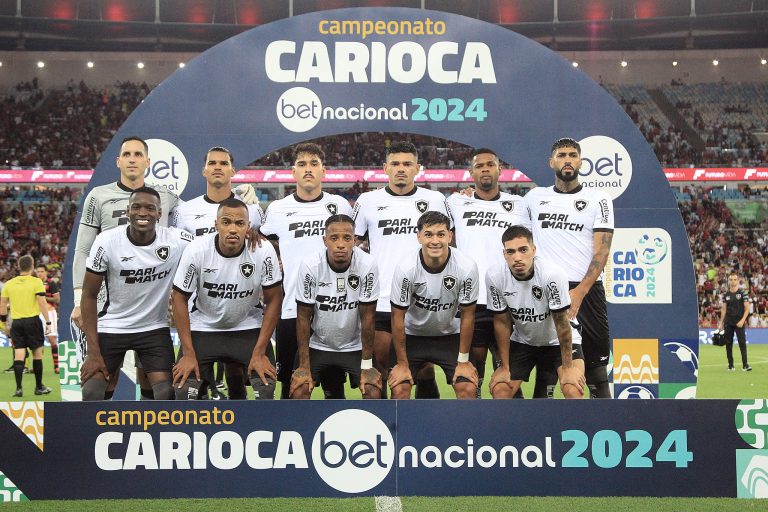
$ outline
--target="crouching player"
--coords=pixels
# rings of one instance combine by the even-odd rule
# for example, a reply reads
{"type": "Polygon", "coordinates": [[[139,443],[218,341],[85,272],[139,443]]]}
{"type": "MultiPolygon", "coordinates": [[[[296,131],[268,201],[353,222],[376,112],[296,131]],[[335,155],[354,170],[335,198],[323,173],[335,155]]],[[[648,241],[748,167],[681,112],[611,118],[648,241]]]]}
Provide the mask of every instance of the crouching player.
{"type": "Polygon", "coordinates": [[[531,231],[522,226],[512,226],[503,233],[502,240],[506,265],[488,270],[486,277],[488,300],[488,309],[494,312],[494,330],[502,365],[495,371],[490,383],[490,390],[493,398],[512,398],[519,388],[523,380],[527,381],[534,366],[557,372],[563,394],[567,398],[582,398],[585,383],[583,354],[581,348],[581,336],[568,320],[567,313],[570,303],[567,277],[558,266],[535,257],[536,251],[531,231]],[[512,334],[510,315],[516,328],[512,334]]]}
{"type": "MultiPolygon", "coordinates": [[[[298,346],[298,360],[292,376],[291,398],[309,399],[313,387],[322,382],[325,390],[334,388],[325,384],[326,379],[337,379],[338,373],[349,373],[351,386],[359,387],[364,398],[380,398],[382,386],[380,373],[372,365],[375,324],[375,310],[379,294],[378,267],[373,257],[355,246],[354,221],[348,215],[338,214],[326,219],[323,240],[326,248],[301,263],[297,283],[296,297],[298,310],[296,327],[298,346]]],[[[326,394],[326,398],[344,398],[344,394],[336,396],[326,394]]]]}
{"type": "Polygon", "coordinates": [[[174,355],[168,320],[168,300],[175,270],[184,250],[192,239],[192,235],[178,229],[157,226],[162,214],[160,196],[155,189],[140,186],[131,193],[128,202],[128,227],[119,226],[99,234],[92,245],[88,256],[80,306],[88,351],[81,369],[82,399],[86,401],[105,399],[108,381],[115,379],[127,350],[135,350],[144,369],[156,399],[172,399],[171,374],[174,355]],[[106,280],[107,295],[105,305],[97,315],[97,299],[102,283],[106,280]]]}
{"type": "Polygon", "coordinates": [[[422,247],[418,252],[409,255],[395,266],[390,299],[392,307],[392,332],[396,363],[389,373],[388,382],[392,390],[392,398],[406,399],[410,397],[414,374],[426,363],[433,363],[443,369],[448,383],[453,385],[457,398],[474,398],[479,376],[468,358],[472,341],[478,289],[478,267],[472,260],[459,251],[450,247],[452,236],[449,217],[439,212],[427,211],[417,221],[417,238],[422,247]],[[455,317],[460,310],[460,319],[455,317]]]}
{"type": "MultiPolygon", "coordinates": [[[[215,224],[216,232],[200,237],[190,244],[179,265],[174,278],[172,298],[173,314],[182,347],[183,354],[173,368],[174,385],[177,399],[196,399],[200,384],[201,367],[209,367],[216,361],[244,365],[248,370],[256,399],[274,399],[276,371],[270,339],[279,317],[282,303],[282,278],[276,254],[270,243],[251,250],[246,246],[246,235],[249,229],[249,213],[245,203],[230,197],[219,204],[215,224]],[[262,318],[257,308],[262,289],[266,306],[262,318]],[[193,308],[189,309],[189,299],[194,295],[193,308]]],[[[242,393],[229,399],[246,399],[242,393]]]]}

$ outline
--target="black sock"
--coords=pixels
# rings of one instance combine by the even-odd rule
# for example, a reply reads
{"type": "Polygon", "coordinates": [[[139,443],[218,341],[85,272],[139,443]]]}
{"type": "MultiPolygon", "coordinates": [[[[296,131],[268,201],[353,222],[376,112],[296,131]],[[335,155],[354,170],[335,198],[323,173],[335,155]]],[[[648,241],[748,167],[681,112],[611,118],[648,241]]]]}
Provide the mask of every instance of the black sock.
{"type": "Polygon", "coordinates": [[[16,383],[16,388],[22,388],[22,380],[24,365],[24,360],[14,360],[13,365],[14,372],[16,383]]]}
{"type": "Polygon", "coordinates": [[[153,388],[146,389],[144,388],[140,388],[140,393],[141,397],[140,400],[154,400],[154,393],[152,389],[153,388]]]}
{"type": "Polygon", "coordinates": [[[54,370],[59,368],[59,363],[58,346],[52,346],[51,349],[52,358],[54,366],[54,370]]]}
{"type": "Polygon", "coordinates": [[[43,386],[42,380],[43,370],[43,363],[41,359],[33,359],[33,369],[35,377],[36,383],[36,387],[39,388],[43,386]]]}

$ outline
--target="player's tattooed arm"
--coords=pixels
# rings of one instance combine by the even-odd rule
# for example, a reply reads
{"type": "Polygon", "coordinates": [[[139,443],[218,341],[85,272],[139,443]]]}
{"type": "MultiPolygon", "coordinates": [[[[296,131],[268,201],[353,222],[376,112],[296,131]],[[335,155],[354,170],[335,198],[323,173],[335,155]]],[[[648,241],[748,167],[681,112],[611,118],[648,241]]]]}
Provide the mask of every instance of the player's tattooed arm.
{"type": "Polygon", "coordinates": [[[299,360],[298,366],[294,371],[292,375],[290,387],[290,396],[296,398],[309,398],[313,388],[313,380],[311,376],[310,366],[309,345],[310,331],[312,319],[314,312],[314,306],[297,302],[296,335],[299,360]],[[307,389],[302,389],[305,385],[307,389]]]}
{"type": "Polygon", "coordinates": [[[604,269],[608,259],[613,236],[613,232],[609,231],[599,231],[594,233],[593,238],[593,257],[588,267],[586,274],[578,286],[570,290],[571,305],[568,311],[568,318],[572,320],[576,318],[583,299],[600,276],[604,269]]]}
{"type": "Polygon", "coordinates": [[[580,367],[576,365],[572,357],[573,352],[572,333],[572,327],[565,311],[560,311],[556,312],[552,312],[552,317],[555,324],[558,339],[560,346],[562,362],[560,380],[561,388],[568,384],[575,386],[582,395],[585,382],[585,377],[583,372],[580,367]]]}
{"type": "Polygon", "coordinates": [[[500,384],[507,386],[511,385],[511,377],[509,365],[509,360],[510,340],[512,325],[510,316],[506,310],[499,312],[495,312],[493,319],[494,336],[496,341],[498,356],[501,363],[499,367],[494,371],[488,388],[494,397],[494,387],[500,384]]]}

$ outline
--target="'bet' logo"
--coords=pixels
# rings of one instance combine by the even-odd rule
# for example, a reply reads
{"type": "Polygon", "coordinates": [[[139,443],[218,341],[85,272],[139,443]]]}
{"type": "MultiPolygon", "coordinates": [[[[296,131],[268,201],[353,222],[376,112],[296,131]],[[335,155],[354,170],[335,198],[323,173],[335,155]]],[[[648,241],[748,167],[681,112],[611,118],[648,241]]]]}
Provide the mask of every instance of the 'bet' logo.
{"type": "Polygon", "coordinates": [[[579,171],[581,183],[586,187],[604,191],[610,195],[612,199],[616,199],[628,188],[632,178],[632,160],[626,148],[619,142],[611,137],[597,135],[584,138],[580,141],[582,165],[579,171]]]}
{"type": "Polygon", "coordinates": [[[331,487],[339,491],[349,493],[358,493],[367,491],[379,485],[388,475],[394,463],[395,455],[395,444],[390,430],[382,420],[370,412],[357,409],[339,411],[327,418],[320,426],[314,436],[312,446],[312,457],[315,469],[320,477],[331,487]]]}
{"type": "Polygon", "coordinates": [[[161,139],[148,139],[150,165],[145,172],[145,182],[150,185],[165,188],[179,196],[184,190],[188,180],[188,166],[186,158],[180,149],[171,142],[161,139]]]}

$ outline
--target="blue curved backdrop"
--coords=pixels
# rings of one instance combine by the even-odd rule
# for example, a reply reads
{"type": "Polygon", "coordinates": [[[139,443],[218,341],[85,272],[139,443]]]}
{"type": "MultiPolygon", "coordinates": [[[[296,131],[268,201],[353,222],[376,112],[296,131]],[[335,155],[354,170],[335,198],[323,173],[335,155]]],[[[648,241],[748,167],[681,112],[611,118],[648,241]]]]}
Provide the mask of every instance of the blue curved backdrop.
{"type": "MultiPolygon", "coordinates": [[[[501,157],[542,186],[552,185],[553,174],[547,163],[551,142],[565,135],[581,140],[597,136],[610,138],[583,150],[592,164],[584,180],[598,186],[620,183],[613,190],[617,233],[606,279],[610,295],[609,314],[617,370],[614,374],[616,396],[691,397],[695,391],[698,344],[697,311],[693,269],[685,230],[670,187],[649,145],[617,102],[594,81],[549,49],[510,31],[484,22],[441,12],[409,9],[357,8],[313,13],[275,22],[243,33],[208,50],[156,87],[120,128],[98,165],[88,188],[117,180],[118,172],[113,163],[123,137],[135,134],[147,139],[160,139],[149,149],[153,164],[149,178],[178,190],[185,199],[204,193],[206,185],[199,172],[207,148],[221,144],[231,149],[239,166],[252,161],[271,151],[314,137],[361,131],[407,132],[438,136],[471,145],[495,148],[501,157]],[[267,73],[268,65],[295,71],[303,57],[304,68],[344,78],[334,64],[348,41],[361,59],[367,51],[374,63],[365,68],[365,82],[327,82],[315,78],[300,82],[274,82],[267,73]],[[420,54],[430,55],[446,72],[463,70],[477,77],[469,83],[436,83],[437,73],[428,73],[413,83],[398,83],[383,63],[405,48],[408,57],[399,60],[404,71],[419,67],[420,54]],[[403,21],[416,25],[429,19],[432,27],[444,27],[443,34],[353,34],[337,35],[321,33],[321,28],[334,26],[334,22],[382,22],[383,32],[403,21]],[[407,111],[408,119],[312,119],[321,106],[346,109],[361,106],[407,111]],[[662,262],[643,261],[643,236],[662,245],[666,255],[662,262]],[[273,41],[294,41],[297,52],[268,58],[265,51],[273,41]],[[305,117],[296,123],[307,131],[290,131],[277,116],[281,112],[305,117]],[[465,48],[485,48],[488,53],[466,62],[465,48]],[[458,52],[437,56],[445,41],[457,43],[458,52]],[[418,120],[417,107],[421,101],[427,120],[418,120]],[[622,393],[629,386],[640,386],[646,391],[622,393]],[[371,77],[385,77],[383,82],[370,83],[371,77]],[[327,53],[330,71],[322,68],[327,53]],[[318,49],[310,59],[307,46],[318,49]]],[[[71,276],[65,272],[61,317],[68,317],[72,307],[71,276]]],[[[72,233],[66,267],[70,269],[76,232],[72,233]]],[[[70,337],[64,325],[61,340],[70,337]]]]}

